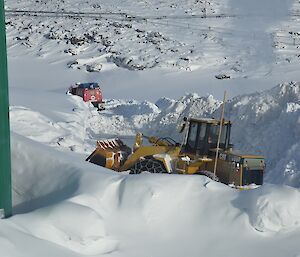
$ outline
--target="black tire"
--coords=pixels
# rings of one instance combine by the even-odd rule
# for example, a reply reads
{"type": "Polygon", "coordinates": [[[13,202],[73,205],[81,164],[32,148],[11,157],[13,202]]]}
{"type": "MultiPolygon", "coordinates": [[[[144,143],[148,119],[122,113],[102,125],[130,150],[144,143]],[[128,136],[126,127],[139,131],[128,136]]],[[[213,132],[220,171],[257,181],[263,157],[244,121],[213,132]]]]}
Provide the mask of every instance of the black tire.
{"type": "Polygon", "coordinates": [[[130,174],[139,174],[143,172],[158,173],[167,173],[167,171],[163,163],[162,162],[152,158],[144,158],[146,159],[141,159],[132,166],[130,170],[130,174]]]}

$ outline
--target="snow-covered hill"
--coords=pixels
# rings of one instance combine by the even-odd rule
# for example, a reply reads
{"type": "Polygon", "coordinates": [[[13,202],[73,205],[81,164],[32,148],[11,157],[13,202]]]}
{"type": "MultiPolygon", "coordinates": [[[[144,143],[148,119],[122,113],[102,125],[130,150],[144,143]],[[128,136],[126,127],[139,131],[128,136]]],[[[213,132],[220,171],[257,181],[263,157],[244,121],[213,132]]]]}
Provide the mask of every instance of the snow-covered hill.
{"type": "Polygon", "coordinates": [[[65,65],[71,68],[85,70],[89,72],[111,70],[114,65],[131,70],[142,70],[157,67],[182,69],[188,71],[213,67],[217,76],[219,72],[225,73],[232,78],[267,76],[274,70],[291,62],[299,63],[299,34],[295,25],[298,21],[299,3],[292,0],[278,1],[264,0],[264,4],[259,1],[196,1],[192,0],[167,2],[155,0],[145,1],[81,1],[14,1],[6,0],[7,18],[8,44],[10,49],[18,45],[22,46],[24,52],[30,52],[42,58],[51,58],[55,54],[55,59],[64,60],[65,65]],[[15,13],[14,10],[22,11],[29,11],[29,13],[15,13]]]}
{"type": "Polygon", "coordinates": [[[9,46],[22,45],[27,50],[39,56],[46,57],[55,53],[62,59],[69,59],[68,66],[75,69],[81,69],[90,71],[110,68],[111,63],[130,70],[142,70],[158,66],[191,70],[205,62],[204,50],[213,51],[213,55],[209,53],[212,64],[222,61],[222,57],[215,54],[222,51],[222,41],[218,32],[208,28],[213,25],[216,15],[223,14],[225,7],[223,1],[184,1],[184,5],[181,1],[166,2],[162,1],[116,1],[112,2],[98,1],[58,1],[29,1],[23,2],[7,1],[7,10],[14,10],[41,11],[54,12],[49,14],[42,13],[42,17],[36,17],[32,12],[30,16],[25,17],[19,13],[17,17],[8,11],[8,26],[9,46]],[[202,18],[204,14],[215,17],[210,21],[202,18]],[[61,16],[56,12],[71,12],[70,14],[61,16]],[[75,12],[88,13],[80,15],[71,15],[75,12]],[[201,23],[200,27],[196,24],[201,23]]]}

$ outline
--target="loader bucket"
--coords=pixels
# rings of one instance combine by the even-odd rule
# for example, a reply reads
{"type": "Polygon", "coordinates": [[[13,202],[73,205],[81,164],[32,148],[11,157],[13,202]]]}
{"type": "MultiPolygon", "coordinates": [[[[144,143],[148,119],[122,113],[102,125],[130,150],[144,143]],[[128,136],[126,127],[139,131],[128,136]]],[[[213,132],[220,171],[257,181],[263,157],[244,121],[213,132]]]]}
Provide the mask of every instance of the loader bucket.
{"type": "Polygon", "coordinates": [[[86,158],[86,161],[88,161],[101,166],[118,171],[119,171],[119,169],[124,163],[132,152],[131,148],[124,144],[123,141],[118,138],[114,139],[103,140],[97,141],[97,146],[95,150],[93,151],[91,155],[86,158]]]}

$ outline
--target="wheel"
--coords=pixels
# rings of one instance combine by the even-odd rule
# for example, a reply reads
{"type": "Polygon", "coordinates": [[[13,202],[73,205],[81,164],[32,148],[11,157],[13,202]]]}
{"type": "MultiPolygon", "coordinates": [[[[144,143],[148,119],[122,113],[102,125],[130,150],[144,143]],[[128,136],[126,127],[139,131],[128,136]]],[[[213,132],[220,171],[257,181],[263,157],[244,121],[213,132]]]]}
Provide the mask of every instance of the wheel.
{"type": "Polygon", "coordinates": [[[213,180],[217,182],[219,182],[219,178],[215,175],[214,174],[213,172],[205,170],[200,170],[202,171],[198,171],[198,172],[194,174],[199,175],[203,175],[208,177],[213,180]]]}
{"type": "Polygon", "coordinates": [[[134,165],[130,170],[130,174],[139,174],[142,172],[158,173],[167,173],[167,172],[163,163],[162,162],[152,158],[144,158],[146,159],[141,159],[137,162],[134,165]]]}

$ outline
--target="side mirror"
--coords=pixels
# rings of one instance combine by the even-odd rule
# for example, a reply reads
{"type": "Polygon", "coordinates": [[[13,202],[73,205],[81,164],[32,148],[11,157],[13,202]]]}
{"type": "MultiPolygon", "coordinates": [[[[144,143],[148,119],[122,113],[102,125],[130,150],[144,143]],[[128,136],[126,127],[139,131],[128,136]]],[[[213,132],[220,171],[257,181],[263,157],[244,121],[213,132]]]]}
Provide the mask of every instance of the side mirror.
{"type": "Polygon", "coordinates": [[[182,133],[185,129],[187,123],[187,119],[188,120],[186,116],[185,118],[184,116],[183,121],[178,127],[179,127],[179,133],[182,133]]]}
{"type": "Polygon", "coordinates": [[[143,141],[143,137],[142,133],[138,133],[136,134],[135,143],[133,147],[133,151],[135,151],[141,146],[143,141]]]}

